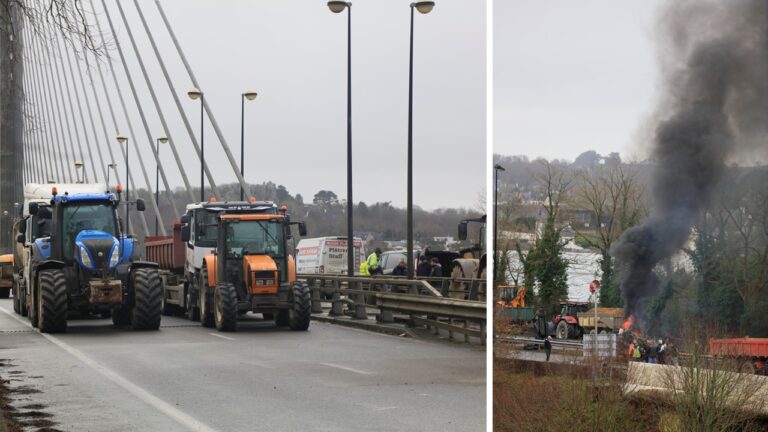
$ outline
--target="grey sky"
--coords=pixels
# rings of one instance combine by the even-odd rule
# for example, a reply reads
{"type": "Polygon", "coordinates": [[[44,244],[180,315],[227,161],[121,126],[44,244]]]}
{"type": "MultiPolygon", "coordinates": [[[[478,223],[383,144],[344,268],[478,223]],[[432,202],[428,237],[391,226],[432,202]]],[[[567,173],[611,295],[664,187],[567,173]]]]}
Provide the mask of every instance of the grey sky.
{"type": "MultiPolygon", "coordinates": [[[[346,198],[346,14],[331,14],[324,0],[261,1],[163,0],[162,4],[234,154],[239,162],[240,130],[240,93],[250,87],[260,92],[257,100],[246,103],[246,181],[256,183],[271,180],[310,200],[319,189],[329,189],[346,198]]],[[[484,4],[480,1],[440,0],[431,15],[416,15],[414,118],[414,204],[429,209],[441,207],[475,207],[485,184],[485,47],[486,33],[484,4]]],[[[409,1],[367,0],[354,2],[352,20],[354,201],[389,201],[401,206],[406,202],[406,175],[409,1]]],[[[199,166],[132,2],[122,1],[165,112],[192,185],[199,186],[199,166]]],[[[179,92],[185,93],[192,86],[165,30],[153,1],[140,1],[179,92]]],[[[155,136],[163,134],[122,23],[118,24],[118,37],[129,61],[155,136]]],[[[237,181],[209,124],[206,120],[206,157],[219,184],[237,181]]],[[[154,167],[138,114],[133,112],[133,124],[154,182],[154,167]]],[[[161,148],[164,165],[174,186],[183,184],[167,146],[161,148]]],[[[199,101],[193,102],[183,95],[182,102],[197,134],[199,129],[199,101]]],[[[116,6],[109,1],[113,21],[120,21],[116,6]]],[[[127,83],[121,79],[124,94],[130,99],[127,83]]]]}
{"type": "Polygon", "coordinates": [[[561,0],[539,1],[506,0],[494,2],[494,152],[507,155],[523,154],[532,157],[560,158],[572,160],[583,151],[594,150],[602,154],[620,150],[622,157],[641,156],[637,146],[644,135],[641,129],[655,107],[657,78],[654,39],[655,16],[661,0],[628,1],[602,0],[561,0]]]}

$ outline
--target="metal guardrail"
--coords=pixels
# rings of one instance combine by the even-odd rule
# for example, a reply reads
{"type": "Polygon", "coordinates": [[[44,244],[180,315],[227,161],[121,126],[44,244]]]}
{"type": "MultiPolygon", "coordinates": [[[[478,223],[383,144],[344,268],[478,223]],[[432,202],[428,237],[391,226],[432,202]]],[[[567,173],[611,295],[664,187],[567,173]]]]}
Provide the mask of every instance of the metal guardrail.
{"type": "Polygon", "coordinates": [[[465,342],[469,342],[469,337],[476,337],[485,345],[486,329],[486,314],[487,308],[485,302],[459,299],[447,297],[425,280],[394,277],[353,277],[334,275],[300,274],[296,278],[307,281],[312,290],[312,313],[323,313],[322,302],[330,302],[332,306],[329,315],[349,315],[356,319],[368,319],[368,308],[378,308],[377,320],[383,323],[395,322],[394,313],[406,315],[406,323],[413,326],[425,326],[437,333],[441,330],[447,331],[451,340],[454,333],[463,334],[465,342]]]}

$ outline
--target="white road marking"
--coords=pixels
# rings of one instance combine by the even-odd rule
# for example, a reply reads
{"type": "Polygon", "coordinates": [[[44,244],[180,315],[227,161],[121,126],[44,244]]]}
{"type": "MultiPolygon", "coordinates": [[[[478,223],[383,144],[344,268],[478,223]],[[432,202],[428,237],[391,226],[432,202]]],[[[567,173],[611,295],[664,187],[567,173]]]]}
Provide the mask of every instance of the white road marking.
{"type": "MultiPolygon", "coordinates": [[[[218,431],[170,405],[117,373],[87,356],[87,355],[52,335],[44,333],[38,333],[52,343],[56,345],[122,388],[156,409],[192,431],[209,432],[218,432],[218,431]]],[[[31,326],[28,322],[21,319],[11,312],[0,306],[0,310],[13,318],[31,328],[31,326]]]]}
{"type": "Polygon", "coordinates": [[[331,363],[320,363],[320,365],[347,371],[362,375],[371,375],[371,373],[369,372],[351,368],[344,366],[331,363]]]}
{"type": "Polygon", "coordinates": [[[220,338],[232,341],[236,340],[233,338],[229,337],[215,333],[212,333],[211,331],[210,335],[220,338]]]}
{"type": "Polygon", "coordinates": [[[376,411],[382,411],[396,409],[398,408],[395,406],[389,406],[387,407],[380,407],[373,410],[376,411]]]}

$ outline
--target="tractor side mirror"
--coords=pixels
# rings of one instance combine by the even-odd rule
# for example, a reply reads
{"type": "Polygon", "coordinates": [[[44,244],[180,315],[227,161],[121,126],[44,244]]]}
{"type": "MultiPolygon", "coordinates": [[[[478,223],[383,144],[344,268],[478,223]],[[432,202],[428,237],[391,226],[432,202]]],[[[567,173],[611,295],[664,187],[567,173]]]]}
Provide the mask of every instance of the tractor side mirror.
{"type": "Polygon", "coordinates": [[[24,234],[18,234],[16,239],[17,243],[24,244],[26,243],[26,238],[24,234]]]}
{"type": "Polygon", "coordinates": [[[299,222],[298,225],[299,231],[299,235],[303,237],[307,235],[307,230],[305,222],[299,222]]]}
{"type": "Polygon", "coordinates": [[[181,238],[182,242],[188,242],[190,239],[190,226],[188,224],[181,226],[181,238]]]}
{"type": "Polygon", "coordinates": [[[287,241],[288,240],[292,239],[292,234],[291,225],[289,224],[285,224],[283,227],[284,231],[284,235],[287,241]]]}
{"type": "Polygon", "coordinates": [[[32,203],[29,203],[29,211],[30,215],[35,215],[38,213],[39,207],[38,208],[38,203],[34,202],[30,202],[32,203]]]}
{"type": "Polygon", "coordinates": [[[24,219],[19,222],[18,231],[21,234],[25,234],[27,229],[27,221],[28,220],[24,219]]]}
{"type": "Polygon", "coordinates": [[[468,235],[468,230],[467,223],[468,222],[464,221],[458,225],[458,237],[460,241],[462,241],[466,240],[468,235]]]}
{"type": "Polygon", "coordinates": [[[146,210],[146,206],[144,200],[140,198],[137,198],[136,203],[136,210],[142,212],[146,210]]]}

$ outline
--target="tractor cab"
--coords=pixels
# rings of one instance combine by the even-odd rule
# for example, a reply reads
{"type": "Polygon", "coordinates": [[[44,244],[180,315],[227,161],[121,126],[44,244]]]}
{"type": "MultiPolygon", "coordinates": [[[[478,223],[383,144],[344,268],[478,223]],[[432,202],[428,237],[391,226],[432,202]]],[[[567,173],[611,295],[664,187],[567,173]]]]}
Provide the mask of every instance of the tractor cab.
{"type": "Polygon", "coordinates": [[[238,291],[243,294],[277,294],[279,284],[289,281],[289,272],[294,270],[292,257],[287,256],[287,240],[290,236],[290,222],[286,216],[279,214],[239,214],[224,213],[219,216],[217,256],[217,272],[222,280],[233,281],[238,291]]]}
{"type": "Polygon", "coordinates": [[[483,254],[485,254],[485,231],[487,216],[486,214],[478,218],[462,220],[458,226],[458,236],[459,240],[464,241],[468,239],[469,224],[474,223],[480,224],[478,238],[478,242],[473,244],[471,247],[461,250],[460,255],[465,258],[469,258],[480,259],[483,254]]]}

